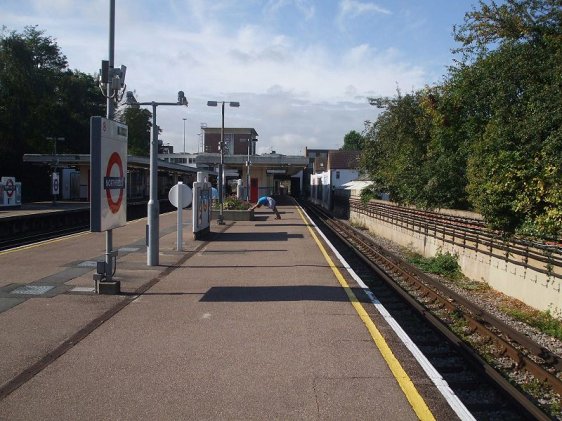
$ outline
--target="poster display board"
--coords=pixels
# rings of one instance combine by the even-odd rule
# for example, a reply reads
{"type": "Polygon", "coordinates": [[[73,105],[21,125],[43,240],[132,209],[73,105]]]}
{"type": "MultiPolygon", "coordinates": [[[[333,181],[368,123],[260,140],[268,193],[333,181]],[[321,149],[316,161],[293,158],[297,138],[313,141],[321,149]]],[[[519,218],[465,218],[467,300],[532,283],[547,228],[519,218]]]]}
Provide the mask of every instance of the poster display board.
{"type": "Polygon", "coordinates": [[[21,183],[16,181],[15,177],[6,177],[4,176],[0,178],[0,206],[21,206],[21,183]]]}
{"type": "Polygon", "coordinates": [[[91,160],[91,196],[90,223],[92,232],[101,232],[126,225],[127,197],[126,181],[127,177],[127,152],[128,130],[126,125],[101,117],[91,117],[90,138],[91,160]]]}
{"type": "Polygon", "coordinates": [[[211,211],[212,199],[211,184],[203,179],[203,174],[199,172],[196,177],[198,181],[193,183],[193,195],[192,218],[193,235],[195,240],[201,239],[205,235],[210,232],[211,211]]]}

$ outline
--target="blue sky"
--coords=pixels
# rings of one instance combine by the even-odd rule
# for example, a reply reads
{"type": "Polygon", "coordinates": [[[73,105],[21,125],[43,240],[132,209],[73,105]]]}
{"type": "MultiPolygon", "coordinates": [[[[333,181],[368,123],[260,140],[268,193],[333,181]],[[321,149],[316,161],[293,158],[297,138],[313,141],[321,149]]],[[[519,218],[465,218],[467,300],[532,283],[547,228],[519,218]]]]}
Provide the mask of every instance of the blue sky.
{"type": "MultiPolygon", "coordinates": [[[[343,145],[343,136],[351,130],[363,131],[365,120],[375,120],[378,110],[367,103],[368,96],[393,96],[398,86],[404,92],[441,81],[453,59],[451,51],[456,45],[452,37],[453,25],[463,23],[464,14],[479,4],[476,0],[116,0],[115,64],[127,66],[127,90],[134,90],[139,101],[174,102],[178,90],[185,91],[190,107],[158,107],[157,123],[163,131],[161,138],[179,151],[183,150],[183,118],[186,118],[186,150],[197,152],[201,122],[213,128],[221,125],[220,108],[206,107],[207,100],[240,101],[240,108],[226,108],[224,126],[253,127],[259,134],[258,153],[274,151],[284,154],[302,154],[305,148],[337,148],[343,145]]],[[[36,25],[55,39],[68,59],[71,68],[92,74],[98,71],[101,60],[108,57],[109,0],[3,0],[0,4],[0,23],[10,30],[21,31],[25,25],[36,25]]]]}

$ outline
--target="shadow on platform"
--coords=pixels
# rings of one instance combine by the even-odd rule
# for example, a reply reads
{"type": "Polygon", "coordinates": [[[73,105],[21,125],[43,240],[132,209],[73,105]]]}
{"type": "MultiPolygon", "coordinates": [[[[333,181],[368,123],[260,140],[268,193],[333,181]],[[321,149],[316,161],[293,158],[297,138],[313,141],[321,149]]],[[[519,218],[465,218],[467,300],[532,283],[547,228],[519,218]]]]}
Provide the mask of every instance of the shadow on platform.
{"type": "MultiPolygon", "coordinates": [[[[341,302],[350,301],[343,288],[338,286],[331,287],[306,285],[307,286],[270,286],[248,287],[213,287],[202,297],[200,301],[205,302],[264,302],[287,301],[328,301],[341,302]]],[[[362,289],[358,288],[351,288],[360,303],[370,303],[370,301],[365,295],[362,289]]]]}
{"type": "Polygon", "coordinates": [[[258,233],[254,232],[240,233],[234,233],[224,232],[218,234],[217,240],[224,241],[233,242],[238,241],[242,242],[263,241],[288,241],[289,238],[304,238],[302,234],[289,234],[285,232],[270,232],[258,233]]]}
{"type": "MultiPolygon", "coordinates": [[[[277,223],[276,222],[275,227],[297,227],[295,226],[304,227],[313,227],[313,225],[300,223],[277,223]]],[[[270,224],[255,224],[256,227],[263,227],[270,226],[270,224]]]]}

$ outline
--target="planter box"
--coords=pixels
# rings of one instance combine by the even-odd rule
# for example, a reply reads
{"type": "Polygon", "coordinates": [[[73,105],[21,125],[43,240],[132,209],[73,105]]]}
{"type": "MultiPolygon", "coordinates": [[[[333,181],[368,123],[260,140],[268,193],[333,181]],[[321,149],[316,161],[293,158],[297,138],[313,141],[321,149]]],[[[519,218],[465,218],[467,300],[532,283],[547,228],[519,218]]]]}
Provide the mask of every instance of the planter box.
{"type": "MultiPolygon", "coordinates": [[[[233,221],[254,221],[254,210],[229,210],[223,209],[223,219],[233,221]]],[[[212,219],[217,220],[219,216],[220,212],[219,210],[212,210],[212,219]]]]}

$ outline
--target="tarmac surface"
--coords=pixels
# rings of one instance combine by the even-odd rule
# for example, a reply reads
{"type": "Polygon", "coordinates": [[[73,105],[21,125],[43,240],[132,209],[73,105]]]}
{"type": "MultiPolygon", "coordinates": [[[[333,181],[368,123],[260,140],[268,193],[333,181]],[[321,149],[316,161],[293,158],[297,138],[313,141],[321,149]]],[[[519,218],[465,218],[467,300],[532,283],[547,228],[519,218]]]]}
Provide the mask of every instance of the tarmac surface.
{"type": "Polygon", "coordinates": [[[0,420],[71,420],[266,419],[365,419],[412,420],[420,418],[456,419],[439,392],[331,253],[336,269],[325,256],[300,210],[294,205],[280,205],[282,220],[274,220],[271,210],[256,211],[256,221],[213,224],[211,236],[202,242],[191,239],[191,212],[184,212],[183,251],[176,251],[176,213],[160,216],[160,266],[146,267],[145,220],[135,221],[113,231],[113,246],[119,250],[115,279],[120,280],[122,295],[97,295],[92,292],[95,261],[104,259],[105,233],[84,233],[0,253],[0,355],[0,420]],[[431,412],[419,415],[374,341],[367,324],[359,315],[356,306],[362,307],[385,338],[431,412]],[[344,289],[336,276],[339,270],[351,287],[344,289]],[[358,301],[352,305],[348,292],[353,291],[358,301]]]}

